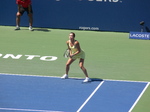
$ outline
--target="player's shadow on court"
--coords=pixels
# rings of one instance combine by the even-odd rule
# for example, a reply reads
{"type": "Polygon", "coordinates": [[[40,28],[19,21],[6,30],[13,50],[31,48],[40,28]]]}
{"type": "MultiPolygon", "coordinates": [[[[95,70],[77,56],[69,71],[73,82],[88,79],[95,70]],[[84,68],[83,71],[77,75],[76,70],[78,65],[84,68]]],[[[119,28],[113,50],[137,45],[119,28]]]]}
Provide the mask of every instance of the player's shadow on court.
{"type": "MultiPolygon", "coordinates": [[[[95,82],[95,81],[99,82],[103,81],[103,79],[97,78],[91,78],[91,81],[89,82],[85,82],[88,83],[95,82]]],[[[75,78],[70,78],[68,79],[77,80],[82,80],[83,81],[85,79],[75,78]]]]}
{"type": "Polygon", "coordinates": [[[103,79],[97,78],[91,78],[92,82],[97,81],[101,81],[99,82],[103,81],[103,79]]]}
{"type": "Polygon", "coordinates": [[[43,28],[37,28],[39,29],[34,29],[34,31],[40,31],[47,32],[51,32],[51,30],[43,28]]]}
{"type": "MultiPolygon", "coordinates": [[[[44,28],[35,28],[37,29],[32,28],[34,29],[30,31],[38,31],[47,32],[51,32],[51,30],[44,28]]],[[[21,30],[28,30],[30,29],[21,28],[21,30]]],[[[21,31],[19,30],[14,30],[17,31],[21,31]]]]}

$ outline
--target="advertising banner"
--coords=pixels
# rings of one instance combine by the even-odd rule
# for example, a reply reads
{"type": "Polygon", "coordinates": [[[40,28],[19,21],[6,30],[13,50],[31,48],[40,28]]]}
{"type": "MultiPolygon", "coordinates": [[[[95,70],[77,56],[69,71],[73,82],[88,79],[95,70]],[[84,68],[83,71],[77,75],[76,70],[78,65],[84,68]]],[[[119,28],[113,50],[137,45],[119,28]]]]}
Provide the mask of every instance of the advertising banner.
{"type": "MultiPolygon", "coordinates": [[[[139,23],[142,21],[146,22],[144,27],[145,27],[150,30],[150,19],[149,21],[150,15],[150,0],[96,0],[32,0],[33,13],[34,21],[33,27],[41,27],[65,29],[89,30],[104,31],[111,31],[128,32],[132,31],[139,32],[141,27],[139,23]]],[[[15,26],[17,8],[16,0],[2,0],[0,4],[1,9],[0,12],[0,25],[10,25],[15,26]]],[[[26,13],[24,13],[24,14],[21,18],[21,26],[28,26],[28,17],[26,13]]]]}
{"type": "Polygon", "coordinates": [[[150,33],[142,32],[130,32],[129,37],[131,39],[137,39],[150,40],[150,33]]]}

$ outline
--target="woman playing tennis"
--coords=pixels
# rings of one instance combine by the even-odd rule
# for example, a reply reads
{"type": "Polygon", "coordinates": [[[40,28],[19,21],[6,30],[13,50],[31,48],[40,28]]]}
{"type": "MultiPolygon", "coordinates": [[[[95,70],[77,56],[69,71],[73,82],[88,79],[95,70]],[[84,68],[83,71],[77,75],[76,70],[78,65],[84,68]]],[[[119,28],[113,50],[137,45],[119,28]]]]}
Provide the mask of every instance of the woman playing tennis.
{"type": "Polygon", "coordinates": [[[90,82],[91,80],[88,76],[88,74],[86,68],[84,66],[85,53],[84,52],[80,47],[79,43],[76,39],[75,41],[75,33],[71,32],[69,35],[69,40],[66,42],[70,53],[70,56],[66,64],[66,74],[65,74],[60,78],[65,79],[69,78],[68,77],[68,73],[70,68],[70,66],[76,59],[79,59],[79,65],[86,77],[84,81],[82,82],[90,82]]]}

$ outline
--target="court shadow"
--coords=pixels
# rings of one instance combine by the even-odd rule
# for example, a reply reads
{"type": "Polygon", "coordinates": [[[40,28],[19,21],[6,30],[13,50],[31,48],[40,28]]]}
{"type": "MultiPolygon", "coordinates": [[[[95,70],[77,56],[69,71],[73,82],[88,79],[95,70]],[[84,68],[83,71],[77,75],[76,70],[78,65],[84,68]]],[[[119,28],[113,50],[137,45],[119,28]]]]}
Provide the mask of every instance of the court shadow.
{"type": "MultiPolygon", "coordinates": [[[[36,29],[32,28],[34,29],[30,31],[38,31],[47,32],[51,32],[51,30],[43,28],[38,28],[36,29]]],[[[19,30],[13,30],[15,31],[26,30],[30,30],[28,29],[22,28],[19,30]]]]}
{"type": "MultiPolygon", "coordinates": [[[[88,83],[86,84],[94,82],[99,82],[103,81],[103,79],[97,78],[91,78],[91,81],[89,82],[81,82],[84,83],[88,83]]],[[[82,79],[78,78],[69,78],[67,79],[78,80],[83,80],[81,81],[85,80],[81,78],[82,79]]]]}
{"type": "Polygon", "coordinates": [[[103,79],[97,78],[91,78],[92,82],[97,81],[101,81],[99,82],[103,81],[103,79]]]}
{"type": "Polygon", "coordinates": [[[43,28],[38,28],[40,29],[34,29],[34,31],[41,31],[46,32],[50,32],[51,30],[43,28]]]}

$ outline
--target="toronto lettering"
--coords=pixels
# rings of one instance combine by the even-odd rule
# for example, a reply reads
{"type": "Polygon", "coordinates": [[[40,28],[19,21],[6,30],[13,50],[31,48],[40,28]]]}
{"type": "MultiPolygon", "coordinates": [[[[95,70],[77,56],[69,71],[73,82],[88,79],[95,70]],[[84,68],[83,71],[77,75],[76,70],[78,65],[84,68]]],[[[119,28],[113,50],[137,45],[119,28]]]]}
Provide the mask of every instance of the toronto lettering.
{"type": "Polygon", "coordinates": [[[33,55],[24,55],[20,54],[16,55],[12,54],[4,54],[6,55],[0,54],[0,58],[1,57],[5,59],[9,58],[16,59],[20,59],[21,57],[25,57],[27,61],[28,60],[33,60],[34,58],[38,58],[43,61],[54,61],[58,59],[56,56],[47,56],[33,55]]]}

